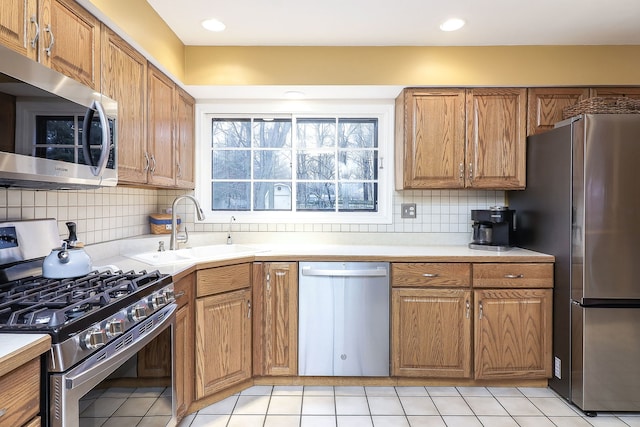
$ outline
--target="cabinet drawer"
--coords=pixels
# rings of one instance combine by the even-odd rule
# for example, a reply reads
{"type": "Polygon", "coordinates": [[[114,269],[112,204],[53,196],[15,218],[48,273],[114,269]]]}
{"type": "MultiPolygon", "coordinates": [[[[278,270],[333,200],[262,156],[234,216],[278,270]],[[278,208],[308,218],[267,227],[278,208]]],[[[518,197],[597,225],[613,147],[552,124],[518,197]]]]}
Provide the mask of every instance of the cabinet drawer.
{"type": "Polygon", "coordinates": [[[1,377],[0,380],[0,410],[5,411],[0,420],[0,426],[5,427],[21,426],[39,413],[40,397],[40,358],[35,358],[11,372],[1,377]]]}
{"type": "Polygon", "coordinates": [[[553,264],[549,263],[489,263],[485,264],[473,264],[473,288],[549,288],[553,287],[553,264]]]}
{"type": "Polygon", "coordinates": [[[184,277],[179,280],[174,282],[174,291],[176,298],[177,303],[179,308],[187,304],[191,301],[195,291],[195,275],[196,274],[192,273],[184,277]]]}
{"type": "Polygon", "coordinates": [[[392,263],[392,287],[420,287],[435,286],[458,287],[466,287],[471,285],[471,264],[467,263],[392,263]]]}
{"type": "Polygon", "coordinates": [[[213,268],[197,271],[197,297],[201,297],[205,296],[249,287],[251,283],[251,263],[240,264],[213,268]]]}

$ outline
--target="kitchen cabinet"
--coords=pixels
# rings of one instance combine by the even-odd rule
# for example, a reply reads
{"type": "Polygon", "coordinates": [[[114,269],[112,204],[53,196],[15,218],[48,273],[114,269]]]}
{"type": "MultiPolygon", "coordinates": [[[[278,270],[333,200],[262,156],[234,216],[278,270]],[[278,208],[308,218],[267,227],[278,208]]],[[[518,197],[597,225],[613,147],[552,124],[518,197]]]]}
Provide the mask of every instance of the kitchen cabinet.
{"type": "Polygon", "coordinates": [[[298,271],[296,262],[268,262],[264,263],[253,263],[254,283],[260,283],[260,286],[254,286],[254,299],[256,310],[254,321],[254,376],[296,376],[298,372],[297,358],[298,290],[298,271]]]}
{"type": "Polygon", "coordinates": [[[531,264],[474,264],[473,271],[474,289],[474,352],[475,356],[474,367],[476,379],[531,379],[551,377],[552,333],[552,300],[553,268],[551,263],[531,264]]]}
{"type": "Polygon", "coordinates": [[[465,94],[463,89],[419,89],[405,89],[396,100],[396,130],[395,134],[396,146],[396,188],[463,188],[465,184],[464,176],[465,154],[465,94]]]}
{"type": "Polygon", "coordinates": [[[0,42],[12,49],[98,91],[100,90],[100,22],[76,2],[71,0],[4,0],[0,8],[0,42]]]}
{"type": "Polygon", "coordinates": [[[178,418],[182,418],[187,412],[194,397],[195,383],[194,379],[195,371],[195,352],[194,343],[195,339],[194,324],[195,288],[196,274],[192,273],[175,282],[174,288],[178,310],[176,314],[176,321],[174,339],[174,373],[176,410],[178,418]]]}
{"type": "Polygon", "coordinates": [[[148,129],[147,148],[149,160],[149,168],[148,183],[153,185],[170,187],[175,185],[176,169],[176,151],[174,145],[174,118],[175,96],[175,84],[169,78],[156,68],[149,64],[148,69],[148,129]]]}
{"type": "Polygon", "coordinates": [[[251,263],[238,264],[201,270],[197,271],[196,296],[196,331],[195,343],[196,383],[195,398],[201,399],[252,377],[252,325],[251,263]]]}
{"type": "Polygon", "coordinates": [[[117,128],[118,154],[118,178],[120,183],[146,183],[147,167],[144,155],[146,151],[147,83],[147,59],[107,27],[103,27],[102,54],[102,93],[118,102],[118,124],[117,128]]]}
{"type": "Polygon", "coordinates": [[[195,125],[194,121],[195,115],[194,111],[195,105],[195,100],[190,95],[180,88],[176,88],[176,129],[175,133],[176,157],[176,186],[180,188],[191,189],[195,188],[195,170],[194,166],[195,146],[195,125]]]}
{"type": "Polygon", "coordinates": [[[467,137],[466,156],[466,177],[467,187],[488,189],[492,188],[513,189],[524,188],[526,181],[526,88],[474,88],[466,90],[467,137]]]}
{"type": "Polygon", "coordinates": [[[391,342],[391,368],[393,376],[448,378],[470,378],[472,370],[471,359],[472,334],[471,299],[471,263],[393,263],[391,271],[392,289],[391,342]]]}
{"type": "Polygon", "coordinates": [[[396,145],[396,189],[452,188],[516,189],[525,187],[526,145],[526,89],[516,88],[486,88],[425,90],[415,89],[404,89],[396,100],[396,145]]]}
{"type": "Polygon", "coordinates": [[[36,357],[19,366],[19,367],[0,377],[0,388],[3,392],[0,395],[0,426],[12,427],[17,426],[40,426],[40,358],[36,357]]]}
{"type": "Polygon", "coordinates": [[[552,87],[550,88],[529,88],[527,91],[527,135],[532,135],[540,133],[553,128],[556,123],[563,120],[563,110],[567,107],[574,105],[579,102],[590,97],[590,92],[589,88],[580,88],[552,87]]]}
{"type": "Polygon", "coordinates": [[[595,87],[590,89],[590,97],[628,97],[636,99],[640,99],[640,87],[634,86],[628,87],[595,87]]]}

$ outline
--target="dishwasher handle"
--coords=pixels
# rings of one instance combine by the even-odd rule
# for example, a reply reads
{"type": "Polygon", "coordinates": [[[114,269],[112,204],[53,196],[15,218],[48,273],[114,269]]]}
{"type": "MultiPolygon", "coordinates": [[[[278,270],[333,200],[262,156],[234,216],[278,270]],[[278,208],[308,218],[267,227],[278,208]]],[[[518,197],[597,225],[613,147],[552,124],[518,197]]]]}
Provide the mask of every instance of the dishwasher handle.
{"type": "Polygon", "coordinates": [[[304,276],[315,276],[338,277],[387,277],[387,269],[383,267],[378,267],[374,269],[360,269],[348,270],[326,269],[314,269],[309,266],[302,267],[301,274],[304,276]]]}

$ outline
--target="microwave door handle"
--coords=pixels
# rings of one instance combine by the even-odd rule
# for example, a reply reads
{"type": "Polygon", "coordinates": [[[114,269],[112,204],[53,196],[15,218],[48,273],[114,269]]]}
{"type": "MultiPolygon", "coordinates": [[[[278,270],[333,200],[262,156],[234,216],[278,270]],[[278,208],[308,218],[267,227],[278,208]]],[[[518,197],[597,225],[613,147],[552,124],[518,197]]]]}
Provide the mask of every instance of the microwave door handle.
{"type": "Polygon", "coordinates": [[[84,155],[90,165],[93,175],[98,176],[102,175],[107,164],[111,145],[111,138],[108,120],[101,103],[97,101],[92,101],[92,103],[85,115],[83,123],[83,138],[82,142],[84,155]],[[97,165],[94,164],[90,152],[90,145],[91,123],[93,119],[94,110],[98,112],[101,125],[102,135],[101,154],[99,159],[97,165]]]}

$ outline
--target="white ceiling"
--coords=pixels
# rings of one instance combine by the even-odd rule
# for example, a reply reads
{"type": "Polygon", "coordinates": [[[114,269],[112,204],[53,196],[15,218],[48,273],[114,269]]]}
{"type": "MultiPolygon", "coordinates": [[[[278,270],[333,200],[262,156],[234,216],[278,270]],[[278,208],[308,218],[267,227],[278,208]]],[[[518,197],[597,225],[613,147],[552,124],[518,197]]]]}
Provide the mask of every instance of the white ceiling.
{"type": "Polygon", "coordinates": [[[640,0],[351,0],[147,0],[185,45],[322,46],[462,46],[499,45],[553,45],[640,44],[640,0]],[[467,24],[461,31],[446,33],[439,30],[439,23],[450,17],[463,18],[467,24]],[[221,33],[208,32],[199,25],[205,18],[215,18],[226,24],[226,30],[221,33]]]}

